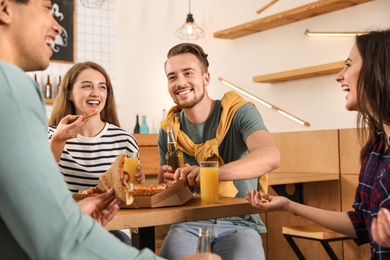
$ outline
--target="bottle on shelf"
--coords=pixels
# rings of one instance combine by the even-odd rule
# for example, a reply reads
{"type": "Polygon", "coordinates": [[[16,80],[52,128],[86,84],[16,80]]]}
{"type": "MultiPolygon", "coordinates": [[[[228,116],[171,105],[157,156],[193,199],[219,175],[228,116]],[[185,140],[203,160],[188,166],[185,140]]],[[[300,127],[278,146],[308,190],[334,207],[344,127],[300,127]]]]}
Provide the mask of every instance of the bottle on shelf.
{"type": "Polygon", "coordinates": [[[166,117],[166,111],[164,108],[162,111],[162,119],[160,120],[164,120],[166,117]]]}
{"type": "Polygon", "coordinates": [[[137,113],[136,118],[136,124],[134,129],[134,133],[140,133],[139,117],[139,116],[137,113]]]}
{"type": "Polygon", "coordinates": [[[45,86],[44,97],[47,98],[52,98],[52,86],[50,82],[50,75],[48,75],[47,78],[47,82],[45,86]]]}
{"type": "Polygon", "coordinates": [[[60,90],[61,82],[61,76],[60,74],[59,79],[56,90],[56,96],[57,96],[60,90]]]}
{"type": "Polygon", "coordinates": [[[199,254],[209,252],[211,252],[211,248],[210,233],[210,228],[201,227],[203,228],[199,228],[199,234],[198,239],[197,252],[195,253],[199,254]]]}
{"type": "Polygon", "coordinates": [[[140,133],[144,134],[148,134],[149,132],[149,128],[146,122],[146,116],[144,116],[146,115],[142,116],[142,124],[140,128],[140,133]]]}
{"type": "Polygon", "coordinates": [[[171,172],[175,172],[176,169],[184,166],[183,156],[182,151],[178,149],[178,147],[176,139],[174,134],[173,127],[167,127],[167,148],[168,150],[166,154],[166,164],[170,166],[171,166],[172,170],[171,172]]]}

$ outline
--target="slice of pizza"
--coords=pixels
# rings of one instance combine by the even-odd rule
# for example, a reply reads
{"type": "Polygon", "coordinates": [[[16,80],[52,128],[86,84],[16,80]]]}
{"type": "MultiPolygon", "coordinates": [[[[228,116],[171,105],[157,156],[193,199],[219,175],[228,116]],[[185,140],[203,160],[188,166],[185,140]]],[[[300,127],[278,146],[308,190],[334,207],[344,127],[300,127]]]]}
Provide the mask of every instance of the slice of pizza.
{"type": "Polygon", "coordinates": [[[127,154],[122,154],[117,156],[115,160],[109,169],[102,175],[99,178],[100,181],[107,190],[113,188],[115,192],[115,196],[123,203],[127,205],[133,204],[134,198],[131,193],[133,189],[133,184],[128,182],[130,178],[129,177],[128,173],[123,171],[123,165],[127,154]]]}
{"type": "MultiPolygon", "coordinates": [[[[84,120],[92,116],[97,115],[98,112],[94,109],[90,110],[82,114],[83,118],[83,120],[84,120]]],[[[76,115],[78,116],[73,119],[69,121],[71,123],[77,120],[80,116],[81,115],[76,115]]]]}
{"type": "Polygon", "coordinates": [[[92,187],[87,190],[82,191],[81,194],[86,195],[99,195],[105,193],[106,191],[101,189],[98,187],[92,187]]]}
{"type": "Polygon", "coordinates": [[[141,196],[148,195],[152,195],[164,190],[167,188],[167,185],[163,183],[156,185],[153,184],[146,186],[139,184],[133,186],[133,190],[130,193],[135,196],[141,196]]]}

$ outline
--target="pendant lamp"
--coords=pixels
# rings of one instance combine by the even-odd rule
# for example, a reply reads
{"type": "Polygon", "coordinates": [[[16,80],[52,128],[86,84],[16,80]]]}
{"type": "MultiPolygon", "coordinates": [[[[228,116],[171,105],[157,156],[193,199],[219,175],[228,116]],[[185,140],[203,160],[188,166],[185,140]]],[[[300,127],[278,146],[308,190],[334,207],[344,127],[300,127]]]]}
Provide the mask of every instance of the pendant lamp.
{"type": "Polygon", "coordinates": [[[204,33],[203,29],[198,26],[195,22],[192,14],[191,13],[191,4],[190,0],[189,1],[189,12],[187,15],[186,22],[181,27],[176,30],[176,35],[179,39],[184,40],[196,40],[204,37],[204,33]]]}
{"type": "Polygon", "coordinates": [[[83,6],[87,8],[100,8],[104,2],[106,0],[80,0],[83,6]]]}

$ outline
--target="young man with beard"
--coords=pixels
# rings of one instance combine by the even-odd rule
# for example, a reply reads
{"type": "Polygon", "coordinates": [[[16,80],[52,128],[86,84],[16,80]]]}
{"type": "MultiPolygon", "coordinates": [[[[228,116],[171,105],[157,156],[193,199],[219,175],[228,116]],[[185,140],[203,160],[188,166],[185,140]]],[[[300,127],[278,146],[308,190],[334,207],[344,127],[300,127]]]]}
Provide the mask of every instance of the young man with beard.
{"type": "MultiPolygon", "coordinates": [[[[214,100],[209,97],[207,90],[210,80],[207,56],[201,47],[195,44],[185,43],[174,46],[168,53],[168,59],[165,64],[165,70],[168,81],[168,90],[173,100],[178,105],[171,108],[166,117],[162,122],[158,140],[160,157],[159,182],[166,182],[183,179],[188,186],[200,186],[199,161],[218,160],[219,166],[220,195],[245,198],[247,191],[259,188],[259,177],[279,167],[280,161],[280,154],[257,109],[252,103],[247,102],[234,92],[227,92],[221,100],[214,100]],[[165,161],[165,155],[167,151],[167,135],[165,131],[167,126],[173,126],[179,149],[183,151],[184,163],[190,165],[178,169],[173,173],[165,161]]],[[[211,227],[211,236],[212,252],[218,254],[224,259],[265,259],[260,234],[267,231],[258,214],[251,215],[177,224],[172,225],[160,251],[160,256],[170,259],[175,259],[196,252],[199,227],[211,227]]]]}
{"type": "MultiPolygon", "coordinates": [[[[51,15],[52,1],[48,0],[0,0],[0,153],[0,206],[0,253],[2,259],[161,259],[149,250],[139,251],[121,242],[98,224],[105,225],[115,214],[119,208],[112,191],[101,197],[84,200],[76,204],[67,188],[52,154],[47,139],[47,122],[43,98],[38,86],[24,71],[45,70],[49,65],[55,36],[61,32],[61,28],[51,15]],[[95,217],[96,221],[89,216],[95,217]]],[[[74,127],[80,127],[83,123],[82,116],[74,122],[74,127]]],[[[201,255],[206,259],[220,259],[217,255],[201,255]]],[[[190,257],[186,259],[199,259],[199,255],[190,257]]]]}

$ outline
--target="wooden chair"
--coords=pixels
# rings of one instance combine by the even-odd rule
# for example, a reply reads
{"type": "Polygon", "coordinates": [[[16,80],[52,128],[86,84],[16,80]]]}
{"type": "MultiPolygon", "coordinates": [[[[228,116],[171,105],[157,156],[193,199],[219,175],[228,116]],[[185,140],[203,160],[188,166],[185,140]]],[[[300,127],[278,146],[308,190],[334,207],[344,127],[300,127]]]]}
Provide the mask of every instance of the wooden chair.
{"type": "Polygon", "coordinates": [[[336,260],[338,259],[336,255],[330,246],[329,242],[352,239],[352,238],[325,228],[321,226],[317,225],[303,225],[301,226],[286,226],[282,227],[282,232],[284,236],[295,253],[300,260],[304,260],[305,258],[293,239],[294,238],[306,239],[318,241],[320,242],[332,260],[336,260]]]}

